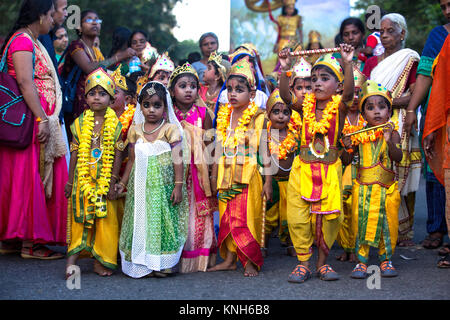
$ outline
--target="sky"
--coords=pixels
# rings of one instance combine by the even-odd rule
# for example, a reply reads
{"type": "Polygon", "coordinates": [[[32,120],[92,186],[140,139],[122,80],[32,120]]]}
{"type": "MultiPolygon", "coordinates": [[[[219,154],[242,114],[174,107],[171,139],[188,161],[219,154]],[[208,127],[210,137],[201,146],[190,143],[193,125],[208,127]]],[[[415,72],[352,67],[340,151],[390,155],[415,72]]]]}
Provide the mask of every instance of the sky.
{"type": "Polygon", "coordinates": [[[193,40],[197,42],[202,34],[208,32],[213,32],[219,37],[219,51],[228,51],[230,42],[230,0],[183,0],[177,4],[172,13],[176,16],[178,26],[172,30],[178,41],[193,40]]]}
{"type": "MultiPolygon", "coordinates": [[[[176,17],[178,26],[172,30],[178,41],[193,40],[197,42],[202,34],[208,32],[214,32],[219,38],[219,51],[228,51],[230,42],[230,0],[183,0],[174,7],[173,13],[176,17]]],[[[351,9],[350,15],[355,16],[360,13],[351,9]]],[[[352,7],[357,0],[349,0],[352,7]]]]}

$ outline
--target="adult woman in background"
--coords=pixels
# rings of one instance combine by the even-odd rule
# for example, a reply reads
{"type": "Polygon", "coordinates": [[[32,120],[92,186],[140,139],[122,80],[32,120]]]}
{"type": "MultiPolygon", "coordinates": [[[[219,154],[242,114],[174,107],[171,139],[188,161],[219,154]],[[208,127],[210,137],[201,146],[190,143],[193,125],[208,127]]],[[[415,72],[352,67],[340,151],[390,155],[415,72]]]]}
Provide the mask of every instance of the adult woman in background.
{"type": "Polygon", "coordinates": [[[421,155],[419,147],[419,141],[417,133],[406,135],[403,125],[405,121],[407,107],[415,87],[417,66],[420,56],[416,51],[404,47],[407,34],[407,26],[405,18],[401,15],[396,13],[384,15],[381,21],[380,34],[385,51],[382,55],[369,58],[366,62],[363,72],[367,77],[387,88],[392,93],[394,113],[392,119],[398,122],[403,154],[402,161],[396,167],[402,200],[399,212],[399,232],[398,239],[400,247],[414,245],[413,238],[415,195],[419,185],[421,168],[421,155]]]}
{"type": "Polygon", "coordinates": [[[217,51],[219,46],[218,36],[212,32],[209,32],[202,35],[199,40],[199,45],[202,55],[202,59],[192,64],[197,73],[199,77],[200,82],[203,83],[203,73],[207,70],[207,66],[208,60],[212,52],[217,51]]]}
{"type": "Polygon", "coordinates": [[[49,259],[63,258],[62,254],[48,249],[45,245],[66,245],[67,202],[64,196],[64,189],[68,176],[67,165],[64,156],[66,150],[58,117],[62,103],[62,98],[56,70],[45,48],[37,39],[39,35],[47,34],[54,25],[52,16],[54,9],[52,0],[25,0],[22,4],[18,18],[1,51],[5,55],[6,44],[10,44],[6,54],[8,74],[15,78],[26,103],[35,117],[35,122],[31,144],[24,149],[16,149],[0,145],[0,166],[2,171],[0,175],[0,253],[10,253],[21,252],[22,258],[49,259]],[[42,166],[41,158],[45,159],[42,166]]]}
{"type": "Polygon", "coordinates": [[[71,138],[70,126],[77,117],[85,110],[89,108],[86,102],[84,90],[86,78],[89,74],[100,66],[105,68],[131,57],[136,53],[131,49],[124,51],[119,51],[109,58],[105,60],[104,56],[98,48],[94,46],[95,38],[100,34],[102,21],[98,16],[96,12],[92,10],[86,10],[81,13],[81,18],[80,29],[76,30],[79,38],[71,42],[68,49],[62,73],[62,78],[67,78],[74,67],[78,66],[82,71],[77,84],[75,100],[74,100],[72,112],[66,113],[64,117],[67,132],[69,136],[69,142],[71,138]]]}

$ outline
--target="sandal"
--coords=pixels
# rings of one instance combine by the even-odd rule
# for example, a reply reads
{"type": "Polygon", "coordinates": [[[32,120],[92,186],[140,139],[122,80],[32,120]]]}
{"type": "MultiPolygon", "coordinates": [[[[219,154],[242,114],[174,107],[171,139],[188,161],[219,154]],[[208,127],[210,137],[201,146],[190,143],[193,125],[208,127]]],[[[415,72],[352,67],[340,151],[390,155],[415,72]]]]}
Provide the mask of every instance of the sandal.
{"type": "Polygon", "coordinates": [[[424,240],[422,243],[422,246],[427,249],[435,249],[441,246],[443,241],[443,237],[433,237],[430,235],[428,235],[424,240]]]}
{"type": "Polygon", "coordinates": [[[0,254],[4,255],[5,254],[21,253],[22,244],[20,242],[16,243],[8,243],[4,241],[3,241],[1,242],[0,243],[0,254]]]}
{"type": "Polygon", "coordinates": [[[367,265],[363,263],[358,263],[353,270],[351,274],[351,278],[358,279],[363,279],[367,278],[368,275],[367,270],[367,265]]]}
{"type": "Polygon", "coordinates": [[[382,277],[394,277],[398,276],[398,274],[396,270],[393,266],[391,261],[387,260],[385,261],[384,261],[380,264],[381,274],[382,277]]]}
{"type": "Polygon", "coordinates": [[[296,266],[296,267],[289,276],[288,278],[288,282],[297,283],[302,283],[304,282],[311,277],[311,273],[309,269],[305,266],[300,264],[296,266]]]}
{"type": "Polygon", "coordinates": [[[450,254],[447,254],[447,255],[441,258],[438,262],[437,267],[440,268],[450,268],[450,254]]]}
{"type": "Polygon", "coordinates": [[[338,274],[332,269],[330,265],[326,264],[325,264],[318,269],[317,272],[321,280],[328,281],[334,281],[339,279],[340,278],[338,274]]]}
{"type": "Polygon", "coordinates": [[[443,243],[442,249],[441,247],[438,251],[438,255],[441,256],[447,256],[445,255],[450,254],[450,245],[449,243],[445,243],[444,245],[443,243]]]}
{"type": "Polygon", "coordinates": [[[64,257],[64,255],[58,252],[51,250],[48,248],[44,246],[39,244],[36,244],[31,247],[22,247],[21,253],[21,257],[25,259],[30,259],[51,260],[60,259],[64,257]]]}

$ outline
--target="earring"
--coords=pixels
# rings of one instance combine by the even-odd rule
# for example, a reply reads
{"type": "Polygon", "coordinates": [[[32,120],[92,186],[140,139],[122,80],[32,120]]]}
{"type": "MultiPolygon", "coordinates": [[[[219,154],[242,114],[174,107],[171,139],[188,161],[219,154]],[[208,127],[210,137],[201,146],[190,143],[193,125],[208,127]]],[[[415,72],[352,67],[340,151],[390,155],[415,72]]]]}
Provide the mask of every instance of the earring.
{"type": "Polygon", "coordinates": [[[42,25],[42,22],[43,20],[41,16],[40,21],[40,25],[42,25]]]}

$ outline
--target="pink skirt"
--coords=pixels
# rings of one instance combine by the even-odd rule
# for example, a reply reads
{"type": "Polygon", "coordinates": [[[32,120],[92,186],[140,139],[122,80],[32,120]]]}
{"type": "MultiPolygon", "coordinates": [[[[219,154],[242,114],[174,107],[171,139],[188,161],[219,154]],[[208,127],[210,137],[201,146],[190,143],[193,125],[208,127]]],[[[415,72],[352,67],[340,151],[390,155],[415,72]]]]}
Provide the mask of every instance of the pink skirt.
{"type": "Polygon", "coordinates": [[[21,150],[0,146],[0,240],[30,240],[36,243],[55,245],[66,245],[67,201],[64,195],[64,188],[68,178],[68,171],[65,156],[58,158],[54,160],[53,186],[52,197],[46,200],[43,184],[41,180],[39,170],[40,144],[37,139],[38,126],[35,124],[32,143],[25,149],[21,150]]]}

